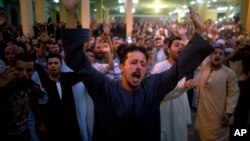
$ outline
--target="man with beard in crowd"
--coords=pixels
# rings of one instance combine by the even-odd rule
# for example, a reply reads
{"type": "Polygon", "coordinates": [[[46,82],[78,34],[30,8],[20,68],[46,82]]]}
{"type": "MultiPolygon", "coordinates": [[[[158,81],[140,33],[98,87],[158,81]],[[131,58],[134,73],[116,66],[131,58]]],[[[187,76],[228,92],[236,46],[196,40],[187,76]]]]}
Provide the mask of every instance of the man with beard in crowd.
{"type": "Polygon", "coordinates": [[[199,77],[199,84],[197,92],[197,97],[198,107],[196,120],[195,125],[195,133],[197,133],[197,138],[202,141],[209,141],[207,140],[216,141],[225,141],[229,140],[229,123],[230,119],[234,112],[237,102],[239,94],[239,89],[235,72],[234,72],[223,64],[225,57],[225,50],[218,44],[214,44],[214,50],[209,58],[208,58],[202,63],[200,72],[199,77]]]}

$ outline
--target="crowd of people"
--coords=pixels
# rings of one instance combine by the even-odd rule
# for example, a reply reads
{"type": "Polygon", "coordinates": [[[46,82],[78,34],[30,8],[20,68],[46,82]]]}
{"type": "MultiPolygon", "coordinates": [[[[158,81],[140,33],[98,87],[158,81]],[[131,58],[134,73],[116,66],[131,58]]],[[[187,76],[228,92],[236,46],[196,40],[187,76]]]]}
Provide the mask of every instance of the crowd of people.
{"type": "Polygon", "coordinates": [[[68,17],[65,23],[51,24],[34,24],[34,37],[28,37],[22,34],[21,28],[7,25],[5,18],[6,13],[0,11],[0,57],[1,61],[0,72],[0,140],[17,141],[50,141],[54,140],[69,141],[96,141],[103,140],[116,141],[120,140],[153,141],[188,141],[188,131],[193,131],[196,141],[229,141],[229,125],[245,126],[250,124],[249,84],[250,78],[250,66],[249,62],[250,52],[250,35],[245,33],[238,22],[216,24],[211,20],[201,21],[199,16],[193,8],[189,7],[191,19],[187,17],[180,23],[175,22],[161,23],[134,23],[131,39],[126,37],[125,33],[126,25],[118,23],[106,24],[100,24],[93,22],[90,29],[83,29],[78,26],[75,17],[78,0],[62,0],[62,4],[67,12],[68,17]],[[191,118],[192,110],[196,111],[195,124],[191,118]]]}

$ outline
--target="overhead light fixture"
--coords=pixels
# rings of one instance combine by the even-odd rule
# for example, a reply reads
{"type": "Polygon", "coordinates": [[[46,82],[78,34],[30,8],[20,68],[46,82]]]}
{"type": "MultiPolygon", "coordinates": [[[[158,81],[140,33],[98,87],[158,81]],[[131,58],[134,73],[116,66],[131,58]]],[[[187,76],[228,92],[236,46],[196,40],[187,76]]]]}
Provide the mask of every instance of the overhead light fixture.
{"type": "Polygon", "coordinates": [[[227,9],[227,7],[219,7],[218,6],[217,11],[226,11],[227,9]]]}
{"type": "Polygon", "coordinates": [[[125,11],[124,7],[120,6],[119,11],[121,12],[119,13],[124,13],[125,11]]]}
{"type": "Polygon", "coordinates": [[[135,8],[132,8],[132,13],[135,13],[135,8]]]}
{"type": "Polygon", "coordinates": [[[56,3],[59,3],[59,0],[52,0],[56,3]]]}
{"type": "Polygon", "coordinates": [[[197,0],[198,3],[204,3],[204,0],[197,0]]]}
{"type": "Polygon", "coordinates": [[[234,14],[230,14],[229,17],[229,18],[233,18],[234,16],[234,14]]]}
{"type": "Polygon", "coordinates": [[[119,5],[120,4],[125,2],[125,0],[118,0],[119,5]]]}
{"type": "Polygon", "coordinates": [[[193,5],[197,3],[195,1],[191,1],[190,4],[193,5]]]}
{"type": "Polygon", "coordinates": [[[187,5],[183,5],[182,7],[183,9],[187,8],[187,5]]]}
{"type": "MultiPolygon", "coordinates": [[[[126,0],[118,0],[118,3],[121,4],[126,2],[126,0]]],[[[139,3],[139,0],[132,0],[132,3],[136,4],[139,3]]]]}
{"type": "Polygon", "coordinates": [[[155,8],[154,10],[157,14],[158,12],[159,14],[160,10],[159,8],[155,8]]]}
{"type": "Polygon", "coordinates": [[[139,1],[140,0],[133,0],[133,3],[137,4],[139,1]]]}

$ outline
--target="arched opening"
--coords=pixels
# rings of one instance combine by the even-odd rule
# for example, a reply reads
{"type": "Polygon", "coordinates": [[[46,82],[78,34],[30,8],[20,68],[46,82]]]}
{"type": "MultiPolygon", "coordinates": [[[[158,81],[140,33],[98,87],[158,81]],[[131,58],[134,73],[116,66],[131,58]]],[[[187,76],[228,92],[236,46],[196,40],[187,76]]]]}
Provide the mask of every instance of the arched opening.
{"type": "Polygon", "coordinates": [[[11,16],[11,24],[17,24],[18,22],[18,15],[17,11],[15,7],[12,7],[11,10],[11,14],[10,12],[11,16]]]}

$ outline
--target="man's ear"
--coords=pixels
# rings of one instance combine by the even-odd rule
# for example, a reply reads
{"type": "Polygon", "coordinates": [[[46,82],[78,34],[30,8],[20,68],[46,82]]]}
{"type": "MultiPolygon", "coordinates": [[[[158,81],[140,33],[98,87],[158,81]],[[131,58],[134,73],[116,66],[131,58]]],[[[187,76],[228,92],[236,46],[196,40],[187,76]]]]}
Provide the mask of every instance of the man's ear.
{"type": "Polygon", "coordinates": [[[123,73],[124,69],[124,64],[120,64],[119,68],[120,68],[121,73],[123,73]]]}
{"type": "Polygon", "coordinates": [[[168,47],[167,50],[167,54],[170,54],[170,47],[168,47]]]}

